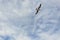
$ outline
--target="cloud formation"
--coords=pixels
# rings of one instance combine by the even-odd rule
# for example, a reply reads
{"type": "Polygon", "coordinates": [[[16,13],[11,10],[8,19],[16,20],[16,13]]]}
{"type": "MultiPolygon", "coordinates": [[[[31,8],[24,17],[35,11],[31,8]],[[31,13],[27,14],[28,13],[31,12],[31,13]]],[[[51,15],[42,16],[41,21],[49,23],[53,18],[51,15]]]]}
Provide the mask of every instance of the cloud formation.
{"type": "Polygon", "coordinates": [[[15,39],[9,39],[12,40],[60,40],[60,34],[59,36],[60,32],[60,13],[59,15],[60,11],[60,4],[59,6],[60,2],[59,0],[0,0],[0,39],[3,40],[8,40],[8,38],[12,38],[11,37],[15,39]],[[34,15],[34,14],[36,10],[34,9],[38,7],[41,2],[42,6],[41,9],[37,15],[34,15]]]}

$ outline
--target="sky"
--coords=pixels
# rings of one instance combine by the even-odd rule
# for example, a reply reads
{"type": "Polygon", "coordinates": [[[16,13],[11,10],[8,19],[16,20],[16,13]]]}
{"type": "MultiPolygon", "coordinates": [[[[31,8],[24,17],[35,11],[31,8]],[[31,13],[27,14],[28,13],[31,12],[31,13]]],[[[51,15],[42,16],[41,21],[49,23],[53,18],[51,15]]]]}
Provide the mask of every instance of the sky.
{"type": "Polygon", "coordinates": [[[60,0],[0,0],[0,40],[60,40],[60,0]],[[37,15],[35,15],[36,11],[36,9],[39,5],[40,3],[42,5],[40,10],[37,15]]]}

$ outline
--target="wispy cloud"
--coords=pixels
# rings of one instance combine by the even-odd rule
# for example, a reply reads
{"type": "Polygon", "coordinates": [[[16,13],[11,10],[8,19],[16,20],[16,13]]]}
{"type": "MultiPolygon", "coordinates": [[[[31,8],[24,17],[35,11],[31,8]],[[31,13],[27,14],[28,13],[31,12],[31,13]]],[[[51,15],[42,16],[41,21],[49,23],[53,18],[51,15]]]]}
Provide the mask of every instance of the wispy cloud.
{"type": "Polygon", "coordinates": [[[1,37],[3,34],[3,36],[10,35],[10,36],[15,38],[17,40],[59,40],[60,38],[59,39],[60,35],[59,37],[60,29],[60,13],[59,15],[60,11],[60,1],[58,0],[0,0],[0,33],[1,37]],[[34,12],[35,14],[35,8],[38,7],[41,2],[42,6],[40,11],[35,17],[34,12]]]}

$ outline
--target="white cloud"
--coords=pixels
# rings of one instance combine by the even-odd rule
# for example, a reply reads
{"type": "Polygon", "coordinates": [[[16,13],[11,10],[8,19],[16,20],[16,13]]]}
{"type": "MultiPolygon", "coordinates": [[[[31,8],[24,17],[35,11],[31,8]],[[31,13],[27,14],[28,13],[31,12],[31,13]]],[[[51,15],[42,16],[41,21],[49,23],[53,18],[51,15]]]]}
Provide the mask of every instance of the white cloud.
{"type": "Polygon", "coordinates": [[[32,39],[27,36],[23,36],[25,35],[21,34],[15,39],[18,40],[30,40],[32,39]]]}
{"type": "MultiPolygon", "coordinates": [[[[33,23],[34,22],[33,18],[30,17],[34,15],[31,14],[33,14],[31,10],[33,10],[29,8],[32,7],[34,8],[32,9],[35,9],[39,4],[40,2],[42,5],[42,6],[41,10],[37,16],[36,15],[36,20],[35,21],[39,19],[40,20],[39,18],[42,18],[42,23],[43,21],[42,25],[38,24],[41,29],[42,27],[42,29],[46,27],[46,23],[48,22],[55,23],[54,25],[56,26],[57,22],[58,24],[58,19],[54,19],[49,20],[49,18],[53,18],[56,17],[54,18],[58,17],[57,18],[60,16],[58,13],[60,13],[60,12],[57,12],[57,10],[58,6],[60,9],[60,4],[59,6],[60,2],[59,0],[30,0],[32,1],[28,0],[23,0],[25,1],[20,0],[19,3],[20,3],[22,4],[17,5],[16,2],[18,3],[17,1],[19,0],[14,0],[16,1],[13,0],[14,1],[10,0],[10,2],[9,3],[5,1],[6,2],[2,4],[2,2],[0,6],[1,6],[0,9],[0,20],[1,18],[2,22],[0,22],[0,35],[10,34],[15,33],[13,34],[18,33],[15,35],[19,34],[19,36],[17,36],[16,40],[31,40],[31,38],[27,36],[27,33],[30,34],[26,31],[30,30],[27,28],[25,28],[29,30],[25,30],[21,29],[19,25],[19,27],[18,29],[18,26],[15,26],[16,24],[21,25],[25,25],[26,24],[26,26],[24,26],[24,28],[27,27],[27,26],[29,23],[33,23]],[[21,9],[17,8],[18,7],[16,6],[21,6],[21,9]],[[26,32],[26,35],[24,35],[24,32],[26,32]],[[57,13],[57,16],[55,17],[56,13],[57,13]],[[33,1],[33,4],[30,2],[33,1]],[[17,31],[14,30],[19,30],[17,31]],[[6,4],[5,5],[5,3],[6,3],[6,4]],[[37,3],[37,4],[36,5],[36,3],[37,3]],[[35,6],[36,6],[36,7],[35,8],[35,6]],[[54,15],[54,13],[55,13],[55,14],[54,15]],[[20,28],[20,31],[19,29],[20,28]]],[[[39,35],[40,36],[42,40],[59,40],[60,38],[59,39],[60,36],[56,35],[58,36],[52,35],[49,34],[52,32],[54,32],[52,31],[56,28],[54,27],[53,29],[49,30],[49,32],[42,32],[40,35],[40,33],[36,35],[39,35]]],[[[36,28],[35,24],[34,27],[35,25],[35,29],[32,28],[34,31],[36,28]]],[[[34,12],[34,10],[32,11],[34,12]]],[[[39,30],[37,31],[39,32],[39,30]]]]}
{"type": "MultiPolygon", "coordinates": [[[[39,0],[35,0],[35,3],[36,3],[36,1],[39,1],[37,4],[41,2],[42,5],[42,7],[39,13],[38,13],[38,15],[36,16],[36,19],[38,21],[38,23],[36,23],[38,26],[41,29],[42,32],[39,33],[37,33],[38,36],[40,36],[40,40],[59,40],[60,38],[59,38],[60,36],[59,36],[59,33],[60,31],[58,30],[59,32],[56,33],[53,33],[56,28],[59,27],[57,25],[59,25],[59,22],[60,22],[59,20],[59,17],[60,17],[59,12],[57,9],[59,9],[60,8],[60,0],[40,0],[40,1],[39,0]],[[42,29],[45,29],[44,31],[42,29]],[[47,30],[45,33],[45,30],[47,30]],[[52,35],[50,35],[51,33],[52,35]],[[42,22],[42,23],[41,22],[42,22]],[[47,28],[48,27],[48,28],[47,28]],[[48,29],[48,30],[47,29],[48,29]],[[53,33],[53,34],[52,34],[53,33]]],[[[41,31],[37,29],[37,31],[41,31]]],[[[36,4],[35,5],[36,5],[36,4]]],[[[37,27],[36,28],[37,28],[37,27]]],[[[60,28],[59,28],[60,29],[60,28]]]]}
{"type": "Polygon", "coordinates": [[[55,34],[51,35],[43,32],[43,33],[40,34],[41,39],[39,40],[59,40],[60,39],[60,35],[59,34],[55,34]]]}
{"type": "MultiPolygon", "coordinates": [[[[10,35],[15,33],[14,29],[10,28],[11,26],[12,25],[10,25],[7,23],[1,22],[0,25],[0,35],[10,35]]],[[[12,26],[12,27],[13,27],[14,26],[12,26]]]]}
{"type": "MultiPolygon", "coordinates": [[[[25,36],[23,34],[22,32],[24,31],[21,31],[21,30],[23,30],[23,29],[19,29],[20,27],[18,28],[18,26],[15,26],[15,24],[18,24],[18,21],[21,22],[22,25],[25,25],[27,23],[28,24],[29,23],[29,20],[31,21],[31,19],[27,19],[30,18],[30,16],[32,16],[32,15],[30,15],[31,9],[29,8],[30,5],[29,5],[30,3],[29,0],[24,1],[21,4],[22,5],[22,8],[21,9],[18,9],[16,8],[17,4],[15,3],[16,0],[15,1],[14,0],[9,2],[6,0],[6,1],[5,0],[3,4],[1,3],[1,5],[0,5],[1,7],[0,7],[0,10],[1,12],[0,12],[0,18],[2,20],[2,22],[0,22],[0,35],[11,35],[16,37],[17,36],[16,40],[20,40],[21,39],[21,40],[28,40],[28,39],[31,40],[29,37],[25,36]],[[20,34],[20,31],[22,34],[20,34]],[[19,36],[16,35],[19,34],[19,36]],[[29,17],[27,17],[29,15],[29,17]],[[16,22],[16,23],[13,23],[16,22]],[[1,7],[3,7],[1,8],[1,7]],[[20,36],[20,35],[22,35],[20,36]],[[7,1],[7,2],[6,2],[7,1]],[[27,7],[28,7],[28,8],[27,7]],[[13,20],[14,20],[14,21],[13,20]],[[23,23],[23,24],[22,23],[23,23]]],[[[20,25],[20,24],[19,25],[20,25]]]]}
{"type": "Polygon", "coordinates": [[[8,20],[8,19],[4,14],[3,16],[3,12],[0,11],[0,20],[8,20]]]}

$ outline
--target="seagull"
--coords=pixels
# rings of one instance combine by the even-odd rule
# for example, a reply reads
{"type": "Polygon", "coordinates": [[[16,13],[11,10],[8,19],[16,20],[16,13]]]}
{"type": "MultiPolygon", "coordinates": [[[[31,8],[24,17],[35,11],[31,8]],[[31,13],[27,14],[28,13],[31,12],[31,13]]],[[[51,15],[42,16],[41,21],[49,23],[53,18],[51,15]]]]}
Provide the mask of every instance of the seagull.
{"type": "Polygon", "coordinates": [[[36,7],[36,13],[35,13],[36,15],[39,11],[41,7],[41,3],[37,9],[36,7]]]}

